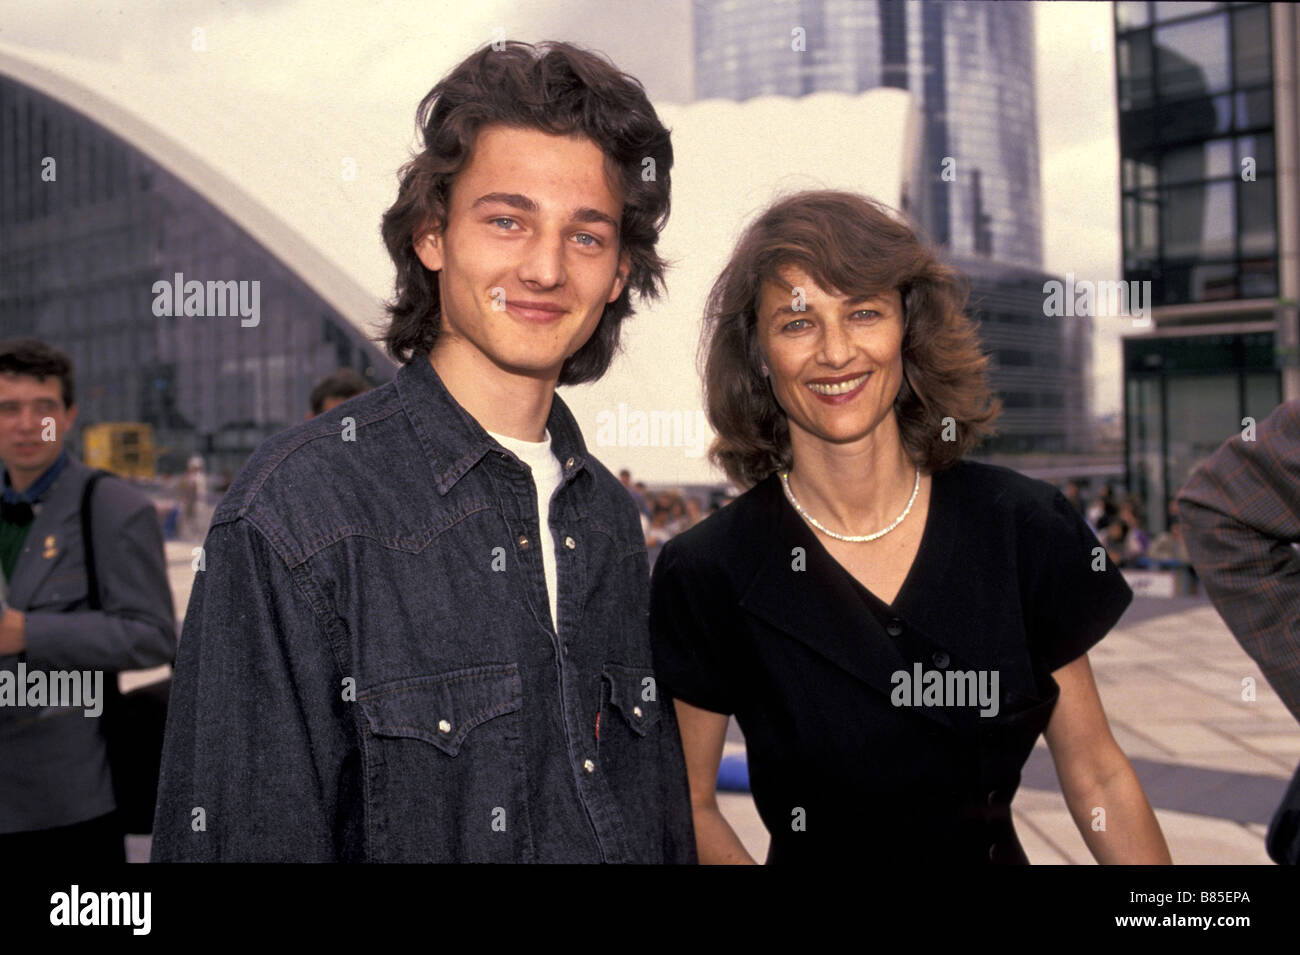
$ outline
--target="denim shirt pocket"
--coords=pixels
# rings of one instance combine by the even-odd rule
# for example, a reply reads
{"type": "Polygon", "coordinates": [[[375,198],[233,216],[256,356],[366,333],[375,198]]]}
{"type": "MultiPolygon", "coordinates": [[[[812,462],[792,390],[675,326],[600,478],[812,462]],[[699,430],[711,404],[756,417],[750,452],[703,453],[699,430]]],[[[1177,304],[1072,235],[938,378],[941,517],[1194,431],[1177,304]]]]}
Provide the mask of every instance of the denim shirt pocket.
{"type": "Polygon", "coordinates": [[[648,667],[630,667],[606,663],[601,674],[609,695],[602,697],[602,709],[611,708],[617,712],[636,736],[645,737],[658,723],[660,711],[657,699],[658,693],[653,670],[648,667]],[[606,708],[603,704],[606,698],[612,706],[606,708]]]}
{"type": "Polygon", "coordinates": [[[661,744],[662,720],[661,699],[650,667],[636,667],[606,663],[602,670],[597,762],[610,788],[630,841],[631,856],[626,862],[655,863],[662,861],[664,833],[646,824],[648,820],[665,820],[665,777],[664,748],[661,744]]]}
{"type": "Polygon", "coordinates": [[[527,790],[522,727],[523,687],[516,664],[494,664],[405,679],[376,686],[358,696],[370,736],[366,743],[367,811],[371,857],[378,861],[522,861],[534,856],[526,799],[527,790]]]}

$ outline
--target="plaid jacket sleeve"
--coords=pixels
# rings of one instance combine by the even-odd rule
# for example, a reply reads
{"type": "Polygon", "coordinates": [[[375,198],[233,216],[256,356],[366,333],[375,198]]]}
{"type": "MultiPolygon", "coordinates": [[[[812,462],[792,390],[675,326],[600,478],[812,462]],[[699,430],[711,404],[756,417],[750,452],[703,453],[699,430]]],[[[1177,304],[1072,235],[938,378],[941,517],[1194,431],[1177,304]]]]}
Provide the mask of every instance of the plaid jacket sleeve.
{"type": "Polygon", "coordinates": [[[1300,541],[1300,398],[1284,403],[1258,426],[1254,441],[1234,435],[1196,469],[1178,495],[1179,515],[1184,520],[1188,553],[1215,606],[1243,648],[1253,658],[1293,715],[1300,721],[1300,553],[1293,545],[1300,541]]]}

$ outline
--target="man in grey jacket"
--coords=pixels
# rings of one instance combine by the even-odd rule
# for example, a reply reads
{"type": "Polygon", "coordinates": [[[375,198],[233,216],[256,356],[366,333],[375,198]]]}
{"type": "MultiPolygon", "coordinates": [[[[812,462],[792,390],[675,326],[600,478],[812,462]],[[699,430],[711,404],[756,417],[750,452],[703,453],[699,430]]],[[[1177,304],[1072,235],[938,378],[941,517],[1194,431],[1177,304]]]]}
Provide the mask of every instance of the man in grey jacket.
{"type": "Polygon", "coordinates": [[[108,478],[96,486],[92,502],[93,534],[101,609],[91,611],[79,512],[83,489],[93,471],[64,451],[64,440],[76,417],[72,363],[66,355],[37,339],[0,341],[0,456],[5,468],[0,509],[0,581],[4,598],[0,627],[0,855],[9,862],[55,858],[88,862],[124,862],[123,834],[118,821],[101,720],[107,681],[116,680],[118,671],[147,668],[173,661],[177,631],[160,529],[151,501],[122,481],[108,478]]]}

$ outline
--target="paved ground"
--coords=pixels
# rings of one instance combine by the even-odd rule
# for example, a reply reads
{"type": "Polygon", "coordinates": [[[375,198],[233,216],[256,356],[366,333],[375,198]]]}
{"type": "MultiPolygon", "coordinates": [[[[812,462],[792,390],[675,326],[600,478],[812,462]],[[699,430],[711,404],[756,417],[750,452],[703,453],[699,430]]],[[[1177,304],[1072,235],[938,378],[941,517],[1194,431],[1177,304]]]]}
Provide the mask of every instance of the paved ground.
{"type": "MultiPolygon", "coordinates": [[[[1271,864],[1263,847],[1264,830],[1300,757],[1300,729],[1205,598],[1137,598],[1115,630],[1089,654],[1114,735],[1132,761],[1157,814],[1177,864],[1271,864]],[[1256,700],[1242,701],[1242,682],[1247,676],[1255,680],[1256,700]]],[[[1047,747],[1040,741],[1023,772],[1023,784],[1012,806],[1016,827],[1031,862],[1038,864],[1091,864],[1093,860],[1066,809],[1047,747]]],[[[763,860],[769,839],[748,794],[723,793],[721,807],[754,857],[763,860]]],[[[179,620],[183,616],[191,590],[194,542],[167,542],[170,579],[179,620]]],[[[133,862],[147,859],[148,839],[131,839],[128,847],[133,862]]],[[[158,678],[166,669],[129,675],[123,682],[126,688],[158,678]]],[[[743,738],[733,722],[726,751],[743,752],[743,738]]]]}

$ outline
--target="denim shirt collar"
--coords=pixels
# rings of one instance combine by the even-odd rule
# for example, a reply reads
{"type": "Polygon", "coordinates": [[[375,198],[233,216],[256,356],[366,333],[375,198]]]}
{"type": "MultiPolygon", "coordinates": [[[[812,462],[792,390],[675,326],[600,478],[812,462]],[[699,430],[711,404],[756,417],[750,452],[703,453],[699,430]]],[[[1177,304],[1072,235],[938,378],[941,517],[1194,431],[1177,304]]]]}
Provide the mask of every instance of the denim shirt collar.
{"type": "MultiPolygon", "coordinates": [[[[395,385],[405,411],[433,468],[435,484],[440,495],[446,495],[462,476],[491,451],[508,453],[452,396],[431,363],[428,352],[417,352],[395,375],[395,385]]],[[[553,451],[564,467],[565,482],[585,467],[587,448],[575,418],[557,393],[553,398],[546,426],[550,431],[553,451]]]]}

